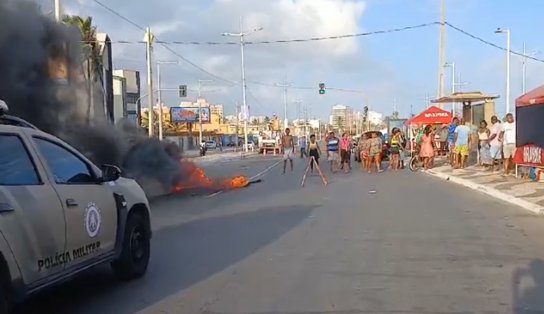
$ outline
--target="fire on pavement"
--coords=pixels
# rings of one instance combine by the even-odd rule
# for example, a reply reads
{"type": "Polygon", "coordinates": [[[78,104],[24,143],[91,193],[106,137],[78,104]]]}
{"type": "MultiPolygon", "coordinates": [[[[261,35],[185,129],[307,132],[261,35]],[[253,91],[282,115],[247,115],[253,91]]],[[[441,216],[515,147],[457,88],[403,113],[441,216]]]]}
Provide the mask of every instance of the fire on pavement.
{"type": "Polygon", "coordinates": [[[219,179],[213,179],[208,176],[203,168],[198,166],[197,164],[191,161],[183,160],[181,163],[181,170],[183,174],[183,181],[177,184],[174,188],[174,192],[179,193],[188,190],[200,188],[211,189],[219,189],[221,190],[242,188],[247,186],[251,183],[248,177],[241,175],[221,180],[219,179]]]}

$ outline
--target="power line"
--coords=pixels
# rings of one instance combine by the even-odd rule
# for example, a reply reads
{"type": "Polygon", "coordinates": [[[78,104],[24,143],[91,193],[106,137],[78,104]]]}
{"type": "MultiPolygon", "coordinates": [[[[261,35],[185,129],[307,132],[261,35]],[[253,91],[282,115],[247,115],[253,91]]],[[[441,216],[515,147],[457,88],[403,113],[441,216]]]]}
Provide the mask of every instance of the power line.
{"type": "MultiPolygon", "coordinates": [[[[156,37],[156,42],[160,44],[167,50],[185,62],[189,64],[199,70],[218,80],[229,83],[230,84],[235,85],[238,84],[229,80],[216,75],[204,69],[188,59],[183,56],[182,55],[166,45],[165,43],[160,41],[156,37]]],[[[98,0],[94,0],[95,4],[96,3],[111,13],[141,30],[145,32],[147,30],[137,23],[119,13],[98,0]]],[[[140,41],[137,43],[141,43],[140,41]]]]}
{"type": "MultiPolygon", "coordinates": [[[[381,34],[393,33],[427,27],[441,24],[438,22],[430,22],[432,23],[427,23],[383,30],[360,33],[338,35],[334,36],[316,37],[293,39],[258,41],[246,41],[245,45],[257,45],[270,44],[287,43],[308,42],[315,41],[334,40],[358,37],[381,34]]],[[[162,41],[156,40],[157,43],[168,45],[239,45],[239,42],[217,42],[181,41],[162,41]]],[[[141,44],[146,42],[144,41],[134,41],[121,40],[117,41],[112,41],[112,43],[123,44],[141,44]]]]}
{"type": "MultiPolygon", "coordinates": [[[[445,22],[445,25],[467,36],[472,38],[485,44],[501,50],[506,51],[507,49],[503,47],[486,40],[478,36],[472,34],[460,28],[455,26],[448,22],[445,22]]],[[[515,51],[511,51],[511,55],[512,54],[524,57],[535,61],[544,63],[544,59],[540,59],[533,56],[532,56],[515,51]]]]}

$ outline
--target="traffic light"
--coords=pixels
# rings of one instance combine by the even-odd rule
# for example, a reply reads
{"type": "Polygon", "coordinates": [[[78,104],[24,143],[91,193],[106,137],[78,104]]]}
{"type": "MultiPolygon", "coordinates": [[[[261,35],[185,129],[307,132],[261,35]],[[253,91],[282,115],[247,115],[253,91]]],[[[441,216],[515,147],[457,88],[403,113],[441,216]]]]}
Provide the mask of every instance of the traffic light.
{"type": "Polygon", "coordinates": [[[367,116],[368,114],[368,106],[365,106],[364,109],[364,116],[367,116]]]}
{"type": "Polygon", "coordinates": [[[187,85],[179,85],[179,97],[187,97],[187,85]]]}
{"type": "Polygon", "coordinates": [[[321,95],[325,94],[325,85],[324,83],[320,83],[319,86],[319,94],[321,95]]]}

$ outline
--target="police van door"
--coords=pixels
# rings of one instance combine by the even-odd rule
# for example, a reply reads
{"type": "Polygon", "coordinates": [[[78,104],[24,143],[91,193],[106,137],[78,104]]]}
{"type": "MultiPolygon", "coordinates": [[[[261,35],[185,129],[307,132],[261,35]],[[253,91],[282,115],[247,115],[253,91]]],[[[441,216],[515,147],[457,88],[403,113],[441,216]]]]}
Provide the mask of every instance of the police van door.
{"type": "MultiPolygon", "coordinates": [[[[10,132],[0,132],[0,228],[2,248],[6,261],[10,261],[9,256],[12,252],[17,263],[25,284],[31,285],[63,270],[65,264],[70,262],[70,256],[65,255],[65,232],[64,209],[54,189],[49,183],[44,169],[24,141],[24,134],[17,129],[10,132]]],[[[14,272],[17,267],[9,264],[14,272]]]]}
{"type": "Polygon", "coordinates": [[[38,150],[46,162],[56,190],[65,209],[65,217],[67,228],[66,237],[67,249],[71,254],[74,264],[79,264],[86,261],[92,263],[94,259],[113,252],[115,243],[117,228],[117,214],[116,205],[112,191],[104,183],[99,183],[91,166],[76,153],[62,143],[49,138],[39,137],[34,137],[34,141],[38,150]]]}

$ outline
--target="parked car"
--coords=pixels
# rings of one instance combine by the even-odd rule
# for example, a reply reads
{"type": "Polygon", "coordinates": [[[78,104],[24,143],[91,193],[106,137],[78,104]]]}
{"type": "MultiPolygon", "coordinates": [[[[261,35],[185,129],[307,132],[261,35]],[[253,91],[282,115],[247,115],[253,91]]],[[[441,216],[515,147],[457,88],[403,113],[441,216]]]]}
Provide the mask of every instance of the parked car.
{"type": "MultiPolygon", "coordinates": [[[[388,160],[390,144],[389,143],[385,141],[383,134],[379,131],[368,131],[363,134],[366,134],[368,138],[371,138],[373,133],[377,133],[379,138],[381,138],[382,142],[382,147],[381,160],[388,160]]],[[[355,160],[359,162],[361,161],[360,158],[360,152],[359,147],[355,146],[355,160]]]]}
{"type": "Polygon", "coordinates": [[[38,129],[24,120],[7,115],[7,105],[0,100],[0,226],[0,277],[0,313],[9,313],[13,304],[22,302],[30,295],[65,281],[98,265],[110,263],[115,274],[124,280],[143,276],[146,272],[150,255],[151,224],[149,203],[143,190],[134,180],[121,177],[120,169],[112,165],[96,166],[77,150],[61,140],[38,129]]]}
{"type": "Polygon", "coordinates": [[[206,148],[209,149],[216,149],[217,147],[217,143],[215,141],[211,140],[210,141],[206,141],[205,144],[206,148]]]}

